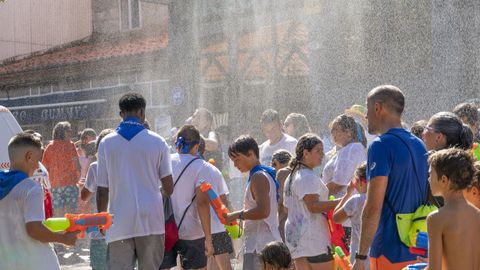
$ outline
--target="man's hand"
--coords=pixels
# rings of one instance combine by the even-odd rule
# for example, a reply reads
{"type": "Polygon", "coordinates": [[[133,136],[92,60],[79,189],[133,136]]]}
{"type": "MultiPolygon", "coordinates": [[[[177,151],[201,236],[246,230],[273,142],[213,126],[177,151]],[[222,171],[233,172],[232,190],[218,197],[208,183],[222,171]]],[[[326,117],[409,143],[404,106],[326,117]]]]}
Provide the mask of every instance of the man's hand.
{"type": "Polygon", "coordinates": [[[214,252],[213,244],[212,243],[212,239],[207,239],[206,237],[205,242],[205,255],[208,257],[213,256],[214,252]]]}
{"type": "MultiPolygon", "coordinates": [[[[352,270],[364,270],[365,268],[365,262],[361,260],[355,260],[354,264],[353,265],[352,270]]],[[[352,253],[351,256],[353,255],[352,253]]]]}

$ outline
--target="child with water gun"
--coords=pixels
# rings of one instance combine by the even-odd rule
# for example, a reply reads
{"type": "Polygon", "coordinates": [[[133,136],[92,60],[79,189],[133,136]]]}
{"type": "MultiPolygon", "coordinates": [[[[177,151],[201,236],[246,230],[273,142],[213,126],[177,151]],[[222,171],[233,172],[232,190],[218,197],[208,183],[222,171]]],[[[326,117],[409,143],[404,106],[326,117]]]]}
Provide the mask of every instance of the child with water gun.
{"type": "Polygon", "coordinates": [[[42,144],[39,138],[27,133],[21,133],[14,136],[10,141],[8,145],[11,166],[9,170],[0,172],[0,270],[23,269],[54,270],[60,269],[57,257],[49,243],[56,242],[71,246],[75,245],[77,232],[57,233],[51,232],[42,223],[45,217],[43,208],[44,194],[41,185],[31,178],[37,168],[42,155],[42,144]]]}
{"type": "MultiPolygon", "coordinates": [[[[348,187],[347,192],[334,210],[333,221],[340,224],[349,219],[351,220],[352,228],[352,234],[350,246],[350,254],[355,254],[358,252],[360,236],[361,220],[361,215],[366,199],[367,186],[366,173],[366,162],[363,162],[355,171],[354,178],[348,187]],[[358,194],[351,196],[356,188],[358,194]]],[[[368,258],[365,262],[365,269],[369,269],[369,261],[368,258]]],[[[350,256],[350,262],[354,263],[354,256],[350,256]]]]}

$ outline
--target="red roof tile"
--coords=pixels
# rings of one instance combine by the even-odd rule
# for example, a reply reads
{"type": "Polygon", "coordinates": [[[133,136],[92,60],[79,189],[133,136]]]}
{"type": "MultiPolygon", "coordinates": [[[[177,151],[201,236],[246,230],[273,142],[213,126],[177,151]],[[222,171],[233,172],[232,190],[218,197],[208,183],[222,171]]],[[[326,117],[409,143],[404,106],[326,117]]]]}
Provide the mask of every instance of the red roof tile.
{"type": "Polygon", "coordinates": [[[0,74],[5,74],[31,70],[60,65],[65,65],[103,59],[140,54],[150,52],[161,49],[166,48],[168,43],[168,38],[166,34],[160,37],[148,38],[128,39],[114,42],[110,41],[106,41],[97,43],[91,42],[87,42],[76,45],[51,50],[41,54],[37,54],[9,63],[0,66],[0,74]]]}

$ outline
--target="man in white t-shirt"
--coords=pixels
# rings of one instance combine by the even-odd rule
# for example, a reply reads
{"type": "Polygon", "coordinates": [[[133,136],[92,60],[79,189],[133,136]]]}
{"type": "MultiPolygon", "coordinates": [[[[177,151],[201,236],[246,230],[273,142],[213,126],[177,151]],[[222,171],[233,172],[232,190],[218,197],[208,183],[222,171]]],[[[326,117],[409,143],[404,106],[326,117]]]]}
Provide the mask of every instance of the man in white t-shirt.
{"type": "Polygon", "coordinates": [[[99,211],[106,211],[108,206],[108,211],[114,215],[114,222],[106,234],[106,241],[108,245],[107,258],[108,269],[133,269],[138,259],[138,269],[158,269],[163,259],[164,253],[164,243],[165,225],[162,193],[169,196],[173,190],[173,184],[169,148],[164,139],[157,134],[145,128],[143,124],[145,117],[146,100],[140,94],[129,93],[122,96],[119,101],[120,115],[123,119],[116,131],[108,135],[100,142],[98,150],[97,181],[97,206],[99,211]]]}
{"type": "Polygon", "coordinates": [[[275,170],[267,166],[261,165],[258,158],[258,146],[255,140],[250,136],[241,136],[235,140],[229,148],[228,153],[234,164],[242,173],[249,172],[249,178],[247,182],[244,199],[244,206],[242,210],[230,213],[225,216],[228,223],[237,220],[244,220],[244,253],[243,270],[261,269],[261,262],[259,254],[266,244],[272,241],[282,241],[278,229],[278,184],[275,179],[275,170]]]}
{"type": "Polygon", "coordinates": [[[43,198],[44,194],[41,186],[31,178],[37,169],[42,156],[42,145],[40,139],[31,134],[23,133],[13,136],[8,145],[8,150],[11,166],[9,171],[0,171],[0,270],[27,269],[54,270],[60,269],[58,260],[49,242],[56,242],[74,246],[78,232],[64,233],[54,233],[47,229],[42,223],[44,219],[43,198]]]}
{"type": "Polygon", "coordinates": [[[278,112],[272,109],[267,109],[269,110],[264,111],[261,118],[261,125],[263,134],[266,136],[267,140],[259,146],[259,156],[261,164],[268,166],[271,164],[272,157],[274,152],[280,149],[284,149],[288,151],[293,155],[295,155],[295,148],[297,143],[296,139],[282,132],[282,125],[279,116],[278,112]]]}
{"type": "Polygon", "coordinates": [[[192,125],[185,125],[180,128],[177,135],[176,142],[177,153],[171,155],[173,176],[175,180],[173,193],[171,197],[174,216],[177,226],[179,234],[179,239],[174,248],[173,252],[167,254],[160,269],[168,269],[176,265],[176,257],[180,254],[181,262],[182,269],[206,269],[207,263],[207,256],[213,255],[213,250],[210,219],[210,207],[208,195],[199,190],[200,181],[208,178],[210,169],[209,164],[197,155],[200,141],[200,132],[192,125]]]}

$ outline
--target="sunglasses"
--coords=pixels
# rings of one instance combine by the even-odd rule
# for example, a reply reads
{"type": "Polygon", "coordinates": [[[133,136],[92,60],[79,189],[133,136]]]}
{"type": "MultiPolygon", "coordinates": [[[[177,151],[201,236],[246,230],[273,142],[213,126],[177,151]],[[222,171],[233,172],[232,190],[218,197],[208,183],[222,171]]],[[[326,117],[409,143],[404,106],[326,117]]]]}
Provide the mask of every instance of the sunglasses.
{"type": "Polygon", "coordinates": [[[431,132],[439,133],[439,131],[438,130],[434,128],[429,126],[425,126],[424,129],[425,130],[431,132]]]}

